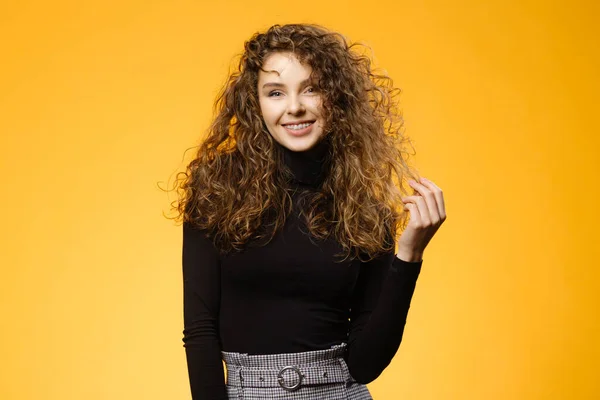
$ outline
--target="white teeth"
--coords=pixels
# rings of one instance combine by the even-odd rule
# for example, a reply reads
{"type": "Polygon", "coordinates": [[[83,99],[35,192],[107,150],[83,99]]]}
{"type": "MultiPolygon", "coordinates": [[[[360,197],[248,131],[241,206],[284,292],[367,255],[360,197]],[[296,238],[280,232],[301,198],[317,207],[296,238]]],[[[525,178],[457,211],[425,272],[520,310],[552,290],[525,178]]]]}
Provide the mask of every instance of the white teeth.
{"type": "Polygon", "coordinates": [[[294,125],[284,125],[289,129],[298,130],[303,129],[311,125],[312,123],[312,122],[310,123],[306,123],[294,125]]]}

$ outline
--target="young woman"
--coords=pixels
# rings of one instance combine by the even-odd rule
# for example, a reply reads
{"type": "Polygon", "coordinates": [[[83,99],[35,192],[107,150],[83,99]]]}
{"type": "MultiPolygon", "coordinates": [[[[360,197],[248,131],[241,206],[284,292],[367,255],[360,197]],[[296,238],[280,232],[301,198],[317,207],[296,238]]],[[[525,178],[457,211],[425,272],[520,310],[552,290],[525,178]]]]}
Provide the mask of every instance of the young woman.
{"type": "Polygon", "coordinates": [[[366,384],[377,378],[390,362],[399,347],[425,248],[446,217],[442,192],[433,182],[416,176],[407,163],[406,144],[393,86],[388,76],[373,73],[369,58],[358,53],[342,36],[318,26],[298,24],[272,27],[248,40],[237,71],[232,73],[215,104],[216,116],[198,152],[177,185],[181,196],[175,206],[183,222],[184,344],[193,399],[371,399],[366,384]],[[225,383],[223,361],[228,372],[225,383]],[[403,231],[396,244],[397,230],[403,231]]]}

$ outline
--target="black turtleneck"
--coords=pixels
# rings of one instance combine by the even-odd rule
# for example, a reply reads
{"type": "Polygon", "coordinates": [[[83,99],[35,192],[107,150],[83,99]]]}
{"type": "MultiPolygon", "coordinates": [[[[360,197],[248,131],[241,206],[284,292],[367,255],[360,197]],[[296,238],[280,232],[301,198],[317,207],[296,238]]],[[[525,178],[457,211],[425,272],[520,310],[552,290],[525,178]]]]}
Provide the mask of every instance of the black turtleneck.
{"type": "MultiPolygon", "coordinates": [[[[334,263],[334,255],[343,250],[334,239],[316,242],[308,237],[306,226],[296,212],[287,217],[285,225],[268,244],[258,247],[249,246],[244,251],[221,257],[203,232],[184,222],[183,231],[184,330],[183,338],[193,399],[227,399],[220,351],[260,354],[288,353],[327,349],[342,342],[349,343],[346,358],[350,374],[359,382],[368,383],[375,379],[390,362],[400,345],[408,311],[422,262],[404,262],[391,251],[366,263],[357,259],[334,263]]],[[[292,173],[291,186],[317,190],[328,170],[329,143],[324,139],[306,152],[294,152],[277,143],[285,164],[292,173]]]]}
{"type": "Polygon", "coordinates": [[[296,152],[289,149],[275,141],[275,146],[283,157],[282,161],[289,169],[292,174],[292,186],[307,186],[316,189],[322,182],[328,170],[330,161],[330,146],[328,136],[317,143],[310,149],[302,152],[296,152]]]}

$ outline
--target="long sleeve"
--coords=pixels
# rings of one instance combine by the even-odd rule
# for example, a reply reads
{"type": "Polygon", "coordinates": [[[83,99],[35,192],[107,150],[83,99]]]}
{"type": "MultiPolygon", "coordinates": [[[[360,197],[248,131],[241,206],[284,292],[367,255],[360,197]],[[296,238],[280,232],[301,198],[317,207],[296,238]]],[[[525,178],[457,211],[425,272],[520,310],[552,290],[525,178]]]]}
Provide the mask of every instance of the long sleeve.
{"type": "Polygon", "coordinates": [[[204,399],[227,399],[225,388],[218,322],[220,302],[220,263],[217,251],[204,234],[187,223],[183,224],[183,247],[182,256],[183,278],[183,298],[184,320],[183,339],[186,355],[191,392],[193,400],[204,399]]]}
{"type": "Polygon", "coordinates": [[[388,253],[362,264],[352,301],[347,359],[348,368],[354,379],[360,383],[366,384],[376,379],[389,364],[399,348],[402,338],[408,312],[418,276],[423,261],[415,262],[406,262],[400,259],[393,253],[388,253]]]}

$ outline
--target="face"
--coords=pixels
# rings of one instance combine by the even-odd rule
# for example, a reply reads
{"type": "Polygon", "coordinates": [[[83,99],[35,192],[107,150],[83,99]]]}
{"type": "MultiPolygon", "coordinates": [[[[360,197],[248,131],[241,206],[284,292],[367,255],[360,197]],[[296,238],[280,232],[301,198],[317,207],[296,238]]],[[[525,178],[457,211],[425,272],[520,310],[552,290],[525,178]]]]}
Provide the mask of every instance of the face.
{"type": "Polygon", "coordinates": [[[262,115],[269,132],[278,143],[293,151],[304,151],[313,147],[323,134],[323,128],[324,122],[321,111],[321,98],[314,85],[310,80],[311,67],[300,63],[293,53],[272,53],[264,62],[263,69],[270,72],[260,71],[258,79],[258,95],[262,115]]]}

